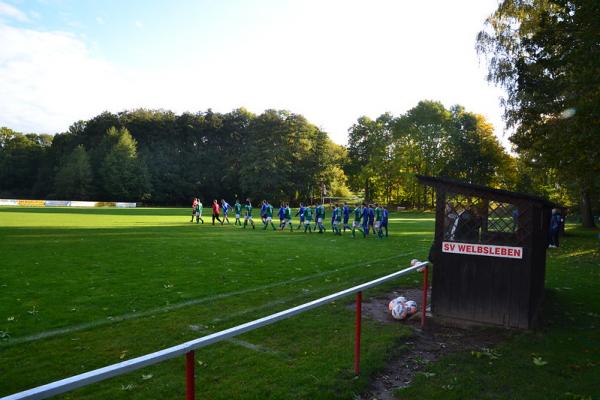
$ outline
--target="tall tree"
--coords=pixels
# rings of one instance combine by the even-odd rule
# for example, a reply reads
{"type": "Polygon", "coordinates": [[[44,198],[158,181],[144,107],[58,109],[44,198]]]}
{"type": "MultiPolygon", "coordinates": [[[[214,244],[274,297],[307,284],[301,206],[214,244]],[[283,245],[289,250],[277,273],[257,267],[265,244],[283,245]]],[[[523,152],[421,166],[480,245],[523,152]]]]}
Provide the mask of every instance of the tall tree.
{"type": "Polygon", "coordinates": [[[76,200],[86,200],[90,198],[93,193],[93,178],[90,160],[88,155],[83,145],[78,145],[65,161],[58,171],[55,178],[55,196],[63,199],[76,200]]]}
{"type": "Polygon", "coordinates": [[[580,206],[583,226],[594,227],[591,199],[600,175],[600,117],[600,17],[600,2],[592,0],[505,0],[500,3],[496,12],[487,19],[484,28],[478,35],[477,44],[479,52],[487,57],[489,73],[488,80],[506,89],[506,97],[503,101],[507,125],[516,129],[511,141],[516,145],[516,150],[527,159],[535,161],[540,167],[555,170],[558,181],[564,184],[574,182],[580,194],[580,206]]]}
{"type": "Polygon", "coordinates": [[[104,159],[100,173],[102,179],[102,183],[105,193],[109,194],[112,200],[119,200],[123,201],[143,199],[147,199],[150,193],[149,182],[146,167],[137,156],[136,142],[131,136],[128,130],[124,128],[118,130],[112,126],[107,132],[107,140],[115,142],[111,149],[104,159]]]}

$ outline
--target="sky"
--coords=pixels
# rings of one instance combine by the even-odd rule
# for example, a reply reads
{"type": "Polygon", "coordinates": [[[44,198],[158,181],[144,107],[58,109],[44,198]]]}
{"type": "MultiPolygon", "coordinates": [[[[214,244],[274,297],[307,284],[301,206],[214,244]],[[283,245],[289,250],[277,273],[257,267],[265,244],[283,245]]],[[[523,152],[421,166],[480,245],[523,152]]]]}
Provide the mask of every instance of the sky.
{"type": "Polygon", "coordinates": [[[65,132],[74,121],[89,119],[104,111],[117,112],[136,108],[167,109],[177,113],[206,111],[228,112],[241,106],[257,114],[266,109],[284,109],[304,115],[309,121],[328,132],[335,143],[346,144],[348,128],[362,115],[374,118],[386,112],[399,116],[422,100],[439,100],[447,107],[460,103],[469,111],[481,114],[494,124],[499,139],[506,145],[499,99],[503,92],[485,81],[486,65],[475,52],[475,39],[485,20],[497,7],[497,0],[377,0],[365,1],[343,0],[175,0],[0,0],[0,125],[22,132],[49,133],[65,132]]]}

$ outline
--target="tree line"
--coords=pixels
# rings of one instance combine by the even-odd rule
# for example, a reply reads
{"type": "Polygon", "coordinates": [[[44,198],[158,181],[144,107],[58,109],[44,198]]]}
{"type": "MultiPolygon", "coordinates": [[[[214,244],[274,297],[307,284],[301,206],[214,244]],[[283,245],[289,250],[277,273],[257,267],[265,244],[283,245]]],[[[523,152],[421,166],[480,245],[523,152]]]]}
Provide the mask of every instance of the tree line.
{"type": "Polygon", "coordinates": [[[257,116],[242,108],[223,114],[209,111],[177,115],[170,111],[142,109],[117,113],[105,112],[87,121],[80,121],[72,125],[67,132],[54,135],[21,134],[6,128],[0,129],[0,194],[5,197],[25,197],[141,201],[152,204],[187,204],[192,197],[199,195],[207,199],[242,196],[295,202],[318,198],[323,183],[335,194],[342,196],[349,194],[344,173],[341,166],[346,155],[344,147],[333,143],[326,134],[302,116],[285,111],[269,110],[257,116]]]}

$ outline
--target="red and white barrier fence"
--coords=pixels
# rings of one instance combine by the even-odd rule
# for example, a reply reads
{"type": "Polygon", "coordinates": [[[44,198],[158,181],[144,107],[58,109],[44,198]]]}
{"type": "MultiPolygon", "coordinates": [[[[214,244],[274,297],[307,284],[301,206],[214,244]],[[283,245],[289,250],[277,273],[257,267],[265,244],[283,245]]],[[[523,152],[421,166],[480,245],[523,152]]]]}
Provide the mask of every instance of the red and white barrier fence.
{"type": "Polygon", "coordinates": [[[375,287],[389,281],[416,271],[424,272],[422,312],[421,327],[424,327],[426,314],[429,263],[413,260],[411,267],[396,272],[376,279],[274,314],[196,339],[171,347],[138,357],[67,378],[1,398],[0,400],[33,400],[44,399],[117,376],[121,375],[180,356],[186,355],[186,400],[195,400],[195,377],[194,364],[195,350],[242,334],[324,305],[352,294],[356,294],[356,321],[354,370],[357,376],[360,372],[360,346],[361,326],[362,292],[367,289],[375,287]]]}

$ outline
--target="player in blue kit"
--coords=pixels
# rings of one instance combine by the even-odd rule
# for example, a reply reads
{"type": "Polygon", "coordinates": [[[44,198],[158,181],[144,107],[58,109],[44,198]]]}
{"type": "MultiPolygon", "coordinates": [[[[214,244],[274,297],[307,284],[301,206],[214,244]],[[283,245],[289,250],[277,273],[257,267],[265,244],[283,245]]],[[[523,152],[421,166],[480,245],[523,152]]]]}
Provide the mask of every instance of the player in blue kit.
{"type": "Polygon", "coordinates": [[[343,220],[343,230],[345,231],[346,229],[350,230],[351,229],[349,225],[348,224],[350,216],[350,211],[351,213],[350,207],[346,204],[348,203],[344,203],[342,208],[343,220]]]}
{"type": "Polygon", "coordinates": [[[261,209],[260,214],[263,225],[267,226],[266,217],[267,201],[265,200],[263,200],[261,205],[261,209]]]}
{"type": "Polygon", "coordinates": [[[388,217],[389,213],[387,209],[388,208],[384,206],[383,208],[381,226],[382,230],[385,230],[385,237],[388,237],[388,217]]]}
{"type": "Polygon", "coordinates": [[[375,216],[375,212],[372,204],[369,204],[368,207],[368,229],[372,229],[374,235],[376,232],[374,226],[375,216]]]}
{"type": "Polygon", "coordinates": [[[221,208],[223,212],[223,221],[227,223],[228,224],[230,224],[230,222],[228,219],[228,212],[231,207],[225,200],[226,199],[222,199],[221,202],[221,208]]]}
{"type": "Polygon", "coordinates": [[[299,229],[303,226],[305,219],[305,208],[303,205],[303,203],[300,203],[300,206],[298,211],[295,215],[295,216],[299,216],[299,225],[297,229],[299,229]]]}
{"type": "Polygon", "coordinates": [[[285,205],[284,203],[280,203],[280,206],[278,211],[278,215],[280,222],[280,223],[279,227],[282,228],[284,224],[285,214],[285,205]]]}
{"type": "Polygon", "coordinates": [[[362,229],[364,237],[365,237],[369,235],[369,224],[368,226],[369,220],[369,209],[366,204],[367,203],[363,203],[362,210],[362,229]]]}

